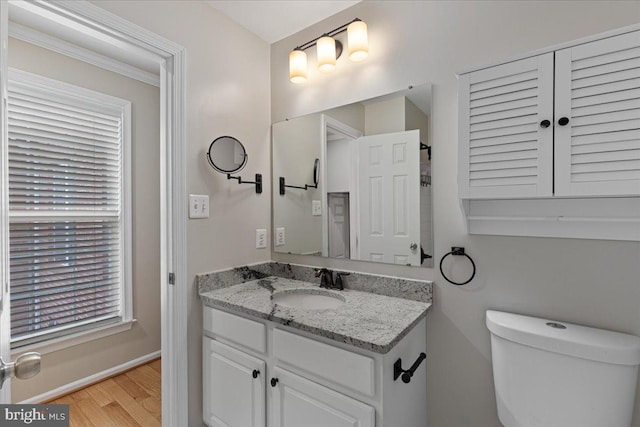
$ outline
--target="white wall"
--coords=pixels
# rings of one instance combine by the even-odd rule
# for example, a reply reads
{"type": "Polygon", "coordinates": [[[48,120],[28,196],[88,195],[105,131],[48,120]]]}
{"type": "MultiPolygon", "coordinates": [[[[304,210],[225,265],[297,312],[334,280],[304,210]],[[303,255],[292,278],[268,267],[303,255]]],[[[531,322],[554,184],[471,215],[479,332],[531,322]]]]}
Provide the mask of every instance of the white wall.
{"type": "Polygon", "coordinates": [[[131,330],[76,346],[43,355],[42,370],[35,381],[12,380],[12,400],[18,402],[140,357],[160,350],[160,194],[159,181],[160,173],[158,148],[160,135],[159,105],[159,89],[154,87],[12,38],[9,43],[9,66],[22,70],[128,100],[132,103],[132,230],[133,316],[138,320],[131,330]],[[148,209],[149,205],[157,209],[148,209]]]}
{"type": "Polygon", "coordinates": [[[194,274],[268,260],[270,250],[255,250],[255,228],[270,228],[270,166],[269,45],[203,2],[187,1],[117,1],[94,1],[97,5],[175,42],[187,48],[187,192],[210,195],[210,219],[189,220],[187,231],[189,282],[185,284],[190,290],[188,338],[189,388],[189,426],[202,426],[202,390],[201,351],[202,317],[201,304],[193,282],[194,274]],[[247,165],[241,173],[243,178],[253,180],[255,173],[263,173],[263,194],[255,194],[255,186],[238,184],[213,170],[208,164],[205,154],[209,144],[220,135],[230,135],[239,139],[244,145],[249,156],[247,165]]]}
{"type": "MultiPolygon", "coordinates": [[[[436,148],[433,166],[434,225],[436,262],[454,245],[464,246],[478,265],[478,274],[470,286],[458,287],[448,284],[436,270],[309,257],[274,254],[276,260],[435,280],[435,303],[428,316],[427,359],[429,425],[433,427],[464,426],[498,426],[493,389],[489,335],[484,324],[484,311],[490,308],[552,318],[640,335],[640,242],[626,242],[487,236],[470,236],[465,233],[457,196],[457,71],[542,47],[640,22],[640,2],[554,1],[507,2],[501,1],[464,2],[365,1],[312,27],[273,45],[271,51],[272,122],[388,93],[425,82],[433,83],[432,139],[436,148]],[[350,63],[341,58],[334,74],[322,75],[311,70],[307,84],[293,85],[288,81],[287,54],[293,47],[358,16],[369,25],[370,55],[366,62],[350,63]]],[[[640,397],[637,393],[634,426],[640,426],[640,397]]]]}

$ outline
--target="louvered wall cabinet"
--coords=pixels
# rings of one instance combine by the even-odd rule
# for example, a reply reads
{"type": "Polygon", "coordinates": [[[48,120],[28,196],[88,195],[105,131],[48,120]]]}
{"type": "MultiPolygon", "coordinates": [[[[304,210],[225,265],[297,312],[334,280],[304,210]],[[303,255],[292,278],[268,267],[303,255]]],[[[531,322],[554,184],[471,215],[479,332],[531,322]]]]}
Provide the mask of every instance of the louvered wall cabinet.
{"type": "Polygon", "coordinates": [[[525,55],[503,63],[459,74],[459,192],[469,232],[473,234],[492,234],[630,240],[640,240],[640,26],[633,26],[525,55]]]}

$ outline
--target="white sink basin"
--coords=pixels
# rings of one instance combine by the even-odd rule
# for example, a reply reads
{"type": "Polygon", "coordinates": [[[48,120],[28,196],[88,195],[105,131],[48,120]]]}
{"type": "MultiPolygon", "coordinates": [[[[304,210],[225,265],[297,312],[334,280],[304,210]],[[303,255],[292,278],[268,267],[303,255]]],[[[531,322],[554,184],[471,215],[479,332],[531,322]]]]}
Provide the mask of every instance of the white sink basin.
{"type": "Polygon", "coordinates": [[[319,289],[294,289],[276,292],[272,294],[271,298],[274,303],[280,306],[308,310],[318,310],[335,309],[341,306],[345,303],[345,298],[336,293],[319,289]]]}

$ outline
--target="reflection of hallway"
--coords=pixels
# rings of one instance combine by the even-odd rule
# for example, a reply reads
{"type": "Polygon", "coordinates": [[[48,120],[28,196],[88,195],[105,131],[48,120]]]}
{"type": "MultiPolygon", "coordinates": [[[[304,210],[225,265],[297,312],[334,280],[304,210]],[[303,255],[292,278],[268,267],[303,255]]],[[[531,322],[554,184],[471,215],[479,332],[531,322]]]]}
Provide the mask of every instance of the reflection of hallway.
{"type": "Polygon", "coordinates": [[[161,360],[157,359],[146,364],[57,399],[49,402],[55,404],[68,404],[70,408],[70,426],[97,427],[116,426],[120,427],[161,426],[161,360]]]}

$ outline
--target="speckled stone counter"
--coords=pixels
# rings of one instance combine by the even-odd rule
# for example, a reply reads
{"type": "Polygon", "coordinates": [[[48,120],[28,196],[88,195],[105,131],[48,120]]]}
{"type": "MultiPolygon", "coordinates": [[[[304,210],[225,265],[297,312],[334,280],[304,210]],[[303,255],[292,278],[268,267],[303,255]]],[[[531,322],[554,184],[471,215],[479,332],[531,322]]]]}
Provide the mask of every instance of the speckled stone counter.
{"type": "MultiPolygon", "coordinates": [[[[275,262],[269,262],[261,264],[230,269],[222,271],[201,274],[196,276],[196,285],[199,293],[234,285],[252,280],[273,276],[319,284],[319,279],[314,276],[315,271],[314,267],[275,262]]],[[[349,276],[344,277],[344,289],[362,291],[377,294],[423,302],[432,303],[432,281],[406,279],[362,273],[352,271],[349,276]]]]}
{"type": "Polygon", "coordinates": [[[328,291],[336,294],[346,302],[339,307],[328,310],[309,310],[286,307],[272,303],[272,294],[293,289],[306,289],[310,292],[317,292],[319,288],[315,283],[268,275],[251,270],[234,269],[226,272],[222,276],[208,277],[207,285],[213,285],[215,281],[220,282],[215,286],[199,286],[200,297],[207,306],[221,308],[268,320],[340,342],[379,353],[388,353],[425,315],[432,302],[418,301],[347,289],[340,291],[328,291]],[[233,281],[238,284],[225,285],[228,281],[233,281]]]}

